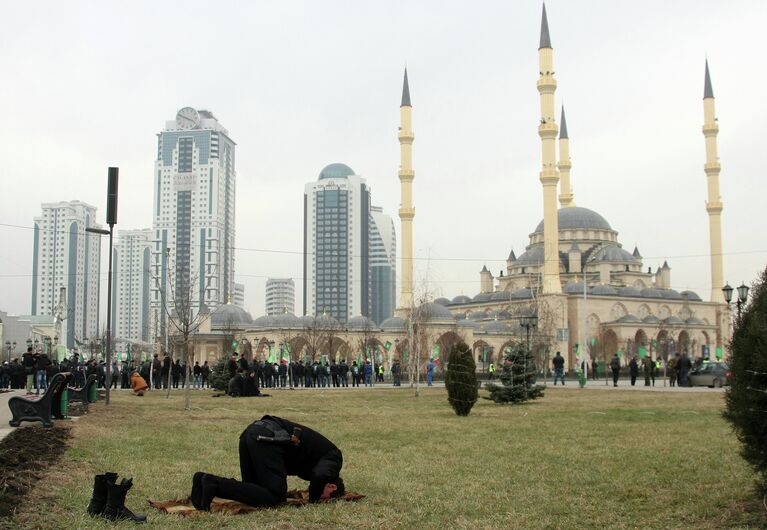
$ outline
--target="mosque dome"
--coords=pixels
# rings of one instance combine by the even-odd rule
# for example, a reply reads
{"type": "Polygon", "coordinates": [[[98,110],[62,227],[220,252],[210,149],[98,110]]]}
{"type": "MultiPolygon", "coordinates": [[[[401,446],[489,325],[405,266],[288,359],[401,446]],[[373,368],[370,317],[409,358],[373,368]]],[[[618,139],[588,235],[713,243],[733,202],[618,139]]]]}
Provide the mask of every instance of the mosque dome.
{"type": "Polygon", "coordinates": [[[531,289],[527,288],[523,288],[513,292],[511,296],[512,299],[529,299],[534,298],[531,289]]]}
{"type": "Polygon", "coordinates": [[[640,319],[634,315],[631,314],[627,314],[617,319],[617,322],[622,323],[639,323],[640,319]]]}
{"type": "Polygon", "coordinates": [[[672,315],[665,319],[663,322],[668,325],[681,325],[684,323],[678,316],[674,315],[672,315]]]}
{"type": "Polygon", "coordinates": [[[358,315],[353,317],[347,321],[347,328],[351,329],[360,330],[371,329],[376,329],[377,327],[374,321],[367,317],[362,315],[358,315]]]}
{"type": "Polygon", "coordinates": [[[324,314],[323,315],[313,316],[308,315],[300,318],[302,327],[310,327],[324,329],[337,329],[341,327],[341,325],[339,321],[330,315],[324,314]]]}
{"type": "Polygon", "coordinates": [[[270,328],[274,327],[274,320],[272,316],[268,315],[264,315],[259,317],[253,321],[253,326],[261,328],[270,328]]]}
{"type": "Polygon", "coordinates": [[[614,288],[608,285],[597,285],[592,287],[589,294],[603,296],[614,296],[618,294],[618,291],[614,288]]]}
{"type": "Polygon", "coordinates": [[[584,290],[583,283],[575,282],[568,282],[564,288],[564,293],[569,294],[583,294],[584,290]]]}
{"type": "Polygon", "coordinates": [[[490,301],[493,293],[479,293],[473,297],[472,301],[477,302],[485,302],[490,301]]]}
{"type": "Polygon", "coordinates": [[[479,310],[477,311],[472,311],[468,314],[467,319],[472,320],[479,320],[487,318],[488,316],[486,311],[479,310]]]}
{"type": "Polygon", "coordinates": [[[515,267],[534,265],[539,265],[543,263],[544,259],[544,252],[543,247],[539,246],[530,248],[520,255],[514,264],[515,267]]]}
{"type": "Polygon", "coordinates": [[[682,300],[683,296],[678,292],[672,289],[662,289],[661,292],[662,297],[666,299],[677,300],[682,300]]]}
{"type": "Polygon", "coordinates": [[[633,254],[615,244],[607,244],[597,249],[592,255],[591,260],[598,262],[616,262],[635,263],[639,261],[634,257],[633,254]]]}
{"type": "Polygon", "coordinates": [[[705,325],[704,321],[694,316],[692,316],[686,320],[686,324],[691,325],[705,325]]]}
{"type": "Polygon", "coordinates": [[[271,316],[273,327],[282,329],[301,328],[303,327],[302,319],[291,313],[286,312],[271,316]]]}
{"type": "Polygon", "coordinates": [[[460,295],[453,298],[452,303],[455,304],[462,304],[471,303],[472,299],[467,296],[463,295],[460,295]]]}
{"type": "Polygon", "coordinates": [[[629,286],[625,286],[618,289],[618,295],[624,297],[640,297],[642,296],[641,292],[638,288],[629,286]]]}
{"type": "Polygon", "coordinates": [[[641,296],[645,298],[663,298],[663,296],[661,292],[657,289],[651,288],[646,288],[641,290],[641,296]]]}
{"type": "Polygon", "coordinates": [[[684,300],[685,299],[691,301],[702,301],[700,297],[697,293],[694,292],[689,290],[685,290],[680,293],[680,294],[684,300]]]}
{"type": "Polygon", "coordinates": [[[404,331],[406,327],[405,320],[399,317],[393,316],[382,322],[381,326],[382,330],[387,331],[404,331]]]}
{"type": "Polygon", "coordinates": [[[250,314],[246,311],[238,306],[229,303],[219,307],[213,314],[211,318],[211,326],[215,328],[230,327],[243,327],[253,325],[253,320],[250,314]]]}
{"type": "Polygon", "coordinates": [[[434,303],[436,303],[445,306],[449,305],[451,303],[450,300],[444,297],[440,297],[436,299],[435,298],[434,303]]]}
{"type": "Polygon", "coordinates": [[[476,321],[465,319],[458,321],[457,326],[460,328],[466,328],[477,329],[481,326],[476,321]]]}
{"type": "Polygon", "coordinates": [[[341,163],[333,163],[328,165],[320,172],[318,180],[328,179],[335,178],[345,178],[349,176],[356,175],[353,169],[346,165],[341,163]]]}
{"type": "Polygon", "coordinates": [[[657,316],[653,315],[648,315],[644,317],[642,321],[645,323],[650,324],[656,324],[660,323],[660,319],[657,316]]]}
{"type": "Polygon", "coordinates": [[[445,307],[434,303],[424,303],[415,310],[415,320],[423,320],[429,322],[439,322],[443,321],[447,322],[454,323],[456,320],[452,313],[445,307]]]}
{"type": "MultiPolygon", "coordinates": [[[[569,207],[558,209],[558,218],[559,230],[575,230],[579,229],[590,230],[606,230],[611,231],[612,229],[608,222],[601,215],[594,211],[583,207],[569,207]]],[[[543,233],[544,222],[540,221],[534,233],[543,233]]]]}

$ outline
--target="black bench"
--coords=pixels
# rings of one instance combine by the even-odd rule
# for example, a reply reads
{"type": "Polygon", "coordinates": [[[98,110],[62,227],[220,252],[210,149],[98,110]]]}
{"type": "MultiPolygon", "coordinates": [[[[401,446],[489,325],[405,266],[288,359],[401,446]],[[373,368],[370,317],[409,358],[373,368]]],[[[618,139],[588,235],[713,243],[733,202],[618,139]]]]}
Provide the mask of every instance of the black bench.
{"type": "Polygon", "coordinates": [[[63,414],[61,408],[61,398],[63,391],[67,388],[67,384],[72,378],[72,374],[68,372],[54,374],[49,383],[46,392],[40,397],[32,398],[17,396],[11,397],[7,403],[13,416],[9,423],[12,427],[18,427],[22,421],[41,421],[46,428],[53,425],[52,419],[63,419],[63,414]]]}
{"type": "Polygon", "coordinates": [[[75,402],[81,402],[87,408],[88,404],[91,403],[90,396],[91,389],[97,384],[98,378],[96,375],[92,374],[87,379],[84,386],[80,388],[69,386],[68,389],[69,395],[68,399],[70,403],[75,402]]]}

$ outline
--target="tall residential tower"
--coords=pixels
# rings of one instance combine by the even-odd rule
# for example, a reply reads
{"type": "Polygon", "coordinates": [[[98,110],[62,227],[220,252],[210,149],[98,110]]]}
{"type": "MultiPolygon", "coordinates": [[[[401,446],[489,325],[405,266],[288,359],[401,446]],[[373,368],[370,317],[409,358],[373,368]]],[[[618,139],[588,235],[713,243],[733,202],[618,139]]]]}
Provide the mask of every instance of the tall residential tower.
{"type": "Polygon", "coordinates": [[[162,300],[186,300],[194,312],[203,304],[212,308],[226,303],[232,295],[234,272],[235,210],[235,145],[227,131],[211,112],[186,107],[179,110],[175,120],[166,122],[166,127],[158,136],[158,146],[155,167],[151,272],[152,276],[151,317],[155,338],[164,335],[166,323],[162,300]]]}
{"type": "Polygon", "coordinates": [[[84,232],[86,228],[101,228],[96,222],[96,208],[80,201],[42,203],[42,215],[34,219],[33,246],[33,265],[31,315],[54,315],[60,343],[71,349],[87,338],[95,338],[98,332],[100,254],[100,236],[84,232]]]}
{"type": "Polygon", "coordinates": [[[116,344],[124,346],[135,343],[149,343],[153,339],[150,335],[149,305],[151,280],[150,275],[150,263],[152,232],[149,228],[139,230],[120,230],[113,253],[113,268],[112,331],[112,337],[116,344]]]}

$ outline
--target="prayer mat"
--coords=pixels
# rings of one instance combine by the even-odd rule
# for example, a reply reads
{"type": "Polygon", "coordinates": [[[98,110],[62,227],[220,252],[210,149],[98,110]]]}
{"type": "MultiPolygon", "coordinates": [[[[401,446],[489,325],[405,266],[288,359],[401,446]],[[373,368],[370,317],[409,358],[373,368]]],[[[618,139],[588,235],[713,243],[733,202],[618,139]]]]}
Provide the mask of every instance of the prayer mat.
{"type": "MultiPolygon", "coordinates": [[[[204,515],[205,511],[196,510],[189,498],[161,502],[149,500],[148,504],[152,507],[166,513],[176,514],[184,517],[204,515]]],[[[211,512],[232,515],[254,512],[269,508],[257,508],[235,501],[215,497],[211,504],[211,512]]],[[[289,490],[286,502],[278,506],[290,505],[299,506],[310,504],[308,490],[289,490]]],[[[342,496],[318,501],[324,503],[339,501],[355,501],[363,499],[366,495],[348,491],[342,496]]]]}

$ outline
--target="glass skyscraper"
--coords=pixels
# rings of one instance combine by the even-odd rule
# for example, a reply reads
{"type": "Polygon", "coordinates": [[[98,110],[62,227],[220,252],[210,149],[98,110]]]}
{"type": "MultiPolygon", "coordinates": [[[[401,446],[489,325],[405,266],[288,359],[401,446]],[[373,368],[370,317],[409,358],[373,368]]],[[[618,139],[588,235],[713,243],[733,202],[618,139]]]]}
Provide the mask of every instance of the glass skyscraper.
{"type": "Polygon", "coordinates": [[[152,282],[151,303],[152,313],[150,317],[155,339],[165,334],[166,323],[163,301],[186,300],[195,313],[203,303],[212,309],[227,302],[233,293],[235,224],[235,145],[228,132],[211,112],[186,107],[178,111],[175,120],[166,122],[166,127],[158,136],[157,158],[155,164],[151,268],[152,282]]]}

